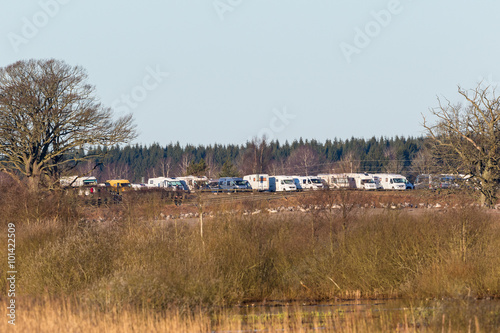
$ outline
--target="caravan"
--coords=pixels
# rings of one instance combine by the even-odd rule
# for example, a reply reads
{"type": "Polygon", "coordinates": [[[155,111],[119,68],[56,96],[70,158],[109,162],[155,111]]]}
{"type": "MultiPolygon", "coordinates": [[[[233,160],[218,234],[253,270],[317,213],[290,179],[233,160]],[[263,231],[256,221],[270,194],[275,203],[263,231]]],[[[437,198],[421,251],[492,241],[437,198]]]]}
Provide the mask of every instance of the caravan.
{"type": "Polygon", "coordinates": [[[186,182],[180,179],[163,177],[157,177],[155,178],[149,178],[148,180],[147,187],[155,188],[165,188],[182,190],[189,191],[189,187],[187,186],[186,182]]]}
{"type": "Polygon", "coordinates": [[[375,190],[377,189],[377,185],[373,176],[373,175],[366,173],[349,173],[351,174],[346,174],[352,181],[356,189],[371,190],[375,190]]]}
{"type": "Polygon", "coordinates": [[[269,189],[271,192],[290,191],[295,191],[298,189],[297,188],[294,182],[294,178],[290,176],[272,176],[270,177],[269,178],[269,189]]]}
{"type": "Polygon", "coordinates": [[[354,179],[346,174],[342,173],[343,174],[320,174],[319,173],[318,178],[322,179],[331,189],[341,189],[356,188],[356,185],[354,179]]]}
{"type": "Polygon", "coordinates": [[[191,191],[208,188],[207,187],[208,183],[208,178],[205,176],[200,177],[189,175],[191,176],[177,177],[175,178],[181,181],[184,181],[189,189],[191,191]]]}
{"type": "Polygon", "coordinates": [[[323,184],[320,178],[319,177],[307,176],[293,176],[295,185],[296,185],[298,191],[299,190],[314,190],[323,189],[323,184]]]}
{"type": "Polygon", "coordinates": [[[248,181],[250,185],[253,190],[262,191],[269,191],[269,175],[267,174],[253,174],[251,175],[247,175],[242,178],[247,181],[248,181]]]}
{"type": "Polygon", "coordinates": [[[97,180],[95,177],[91,176],[85,176],[81,177],[75,176],[68,176],[60,178],[60,183],[61,187],[67,187],[71,185],[72,187],[93,186],[97,186],[97,180]]]}
{"type": "Polygon", "coordinates": [[[381,189],[390,190],[406,190],[408,180],[403,176],[399,174],[374,174],[373,177],[377,185],[377,188],[381,189]]]}

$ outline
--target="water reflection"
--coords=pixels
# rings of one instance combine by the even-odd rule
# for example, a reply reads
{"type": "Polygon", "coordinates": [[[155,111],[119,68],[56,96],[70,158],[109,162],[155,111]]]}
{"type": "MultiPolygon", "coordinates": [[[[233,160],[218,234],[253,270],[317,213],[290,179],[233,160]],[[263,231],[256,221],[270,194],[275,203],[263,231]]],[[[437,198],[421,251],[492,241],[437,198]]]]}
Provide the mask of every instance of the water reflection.
{"type": "Polygon", "coordinates": [[[287,319],[299,318],[304,325],[320,329],[326,329],[332,326],[340,327],[345,322],[363,322],[362,326],[375,325],[377,331],[392,330],[404,330],[409,328],[413,331],[439,331],[443,330],[455,332],[500,332],[500,300],[496,299],[479,300],[471,299],[412,300],[408,299],[386,299],[384,300],[358,300],[339,302],[302,303],[291,303],[276,301],[259,304],[241,306],[234,309],[234,315],[244,322],[262,322],[269,320],[274,322],[287,319]]]}

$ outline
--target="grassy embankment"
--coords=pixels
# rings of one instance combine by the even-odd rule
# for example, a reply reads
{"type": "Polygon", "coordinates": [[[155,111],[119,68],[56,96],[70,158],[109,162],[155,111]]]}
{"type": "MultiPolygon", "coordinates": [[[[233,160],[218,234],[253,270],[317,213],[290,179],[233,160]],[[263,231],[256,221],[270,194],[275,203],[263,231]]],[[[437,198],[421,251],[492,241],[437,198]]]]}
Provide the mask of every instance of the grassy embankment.
{"type": "MultiPolygon", "coordinates": [[[[89,313],[101,313],[100,318],[119,318],[123,316],[143,325],[177,325],[175,321],[195,309],[203,309],[200,315],[178,325],[200,325],[200,332],[213,322],[212,311],[223,307],[254,302],[402,297],[410,299],[441,298],[479,298],[500,296],[500,229],[497,216],[478,209],[451,209],[444,213],[426,212],[415,216],[399,210],[387,210],[377,215],[357,208],[316,210],[305,214],[261,214],[257,215],[225,214],[204,221],[203,238],[198,224],[192,222],[159,220],[162,202],[152,197],[145,201],[131,200],[109,208],[90,208],[79,205],[77,199],[71,196],[30,197],[14,188],[3,192],[1,199],[3,208],[2,235],[6,234],[5,227],[10,221],[16,224],[17,294],[20,300],[25,299],[26,309],[20,304],[19,317],[30,316],[43,309],[56,313],[61,305],[68,317],[87,313],[81,321],[103,325],[89,313]],[[49,305],[37,306],[39,300],[50,297],[49,305]],[[105,221],[93,222],[88,217],[103,216],[105,221]],[[131,318],[143,315],[141,320],[131,318]],[[60,299],[73,300],[60,303],[60,299]],[[167,317],[162,310],[169,310],[167,317]]],[[[6,280],[2,277],[2,299],[6,298],[6,280]]],[[[324,203],[347,198],[316,198],[324,203]]],[[[217,207],[216,210],[230,210],[232,207],[217,207]]],[[[369,325],[364,318],[358,325],[369,325]]],[[[337,324],[348,322],[343,316],[337,324]]]]}

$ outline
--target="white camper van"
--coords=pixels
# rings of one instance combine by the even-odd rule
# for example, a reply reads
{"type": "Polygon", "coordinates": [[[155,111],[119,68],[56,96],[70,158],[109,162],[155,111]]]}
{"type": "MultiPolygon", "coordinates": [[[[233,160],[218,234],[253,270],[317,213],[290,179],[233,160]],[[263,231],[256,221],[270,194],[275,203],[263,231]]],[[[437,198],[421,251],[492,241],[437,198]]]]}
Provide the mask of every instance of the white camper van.
{"type": "Polygon", "coordinates": [[[407,181],[406,177],[403,176],[399,174],[374,174],[373,176],[378,188],[388,190],[406,190],[406,185],[407,181]]]}
{"type": "Polygon", "coordinates": [[[319,177],[307,176],[293,176],[295,185],[296,185],[298,191],[299,190],[314,190],[323,189],[323,183],[322,183],[320,178],[319,177]]]}
{"type": "Polygon", "coordinates": [[[272,176],[270,177],[269,178],[269,189],[271,192],[290,191],[295,191],[297,190],[296,186],[294,182],[294,178],[290,176],[272,176]]]}
{"type": "Polygon", "coordinates": [[[164,181],[168,178],[164,177],[157,177],[155,178],[149,178],[147,183],[146,186],[149,187],[164,187],[164,181]]]}
{"type": "Polygon", "coordinates": [[[178,189],[182,190],[189,191],[189,187],[187,185],[183,180],[174,178],[161,177],[158,177],[154,178],[149,178],[148,180],[147,187],[154,187],[165,188],[178,189]]]}
{"type": "Polygon", "coordinates": [[[177,177],[175,178],[182,181],[186,183],[190,191],[192,191],[206,188],[208,183],[208,178],[205,176],[200,177],[189,175],[191,176],[177,177]]]}
{"type": "Polygon", "coordinates": [[[373,175],[366,173],[351,173],[346,175],[348,176],[348,177],[353,179],[355,187],[355,188],[359,189],[368,190],[375,190],[377,189],[377,185],[373,176],[373,175]]]}
{"type": "Polygon", "coordinates": [[[93,186],[97,186],[97,180],[95,177],[91,176],[85,176],[81,177],[75,176],[65,176],[67,177],[62,177],[60,180],[61,187],[66,187],[71,185],[72,187],[93,186]]]}
{"type": "Polygon", "coordinates": [[[262,191],[269,191],[269,175],[267,174],[253,174],[251,175],[247,175],[242,178],[247,181],[248,181],[251,186],[253,190],[262,191]]]}
{"type": "Polygon", "coordinates": [[[343,173],[341,174],[319,174],[318,177],[319,178],[325,181],[328,186],[333,189],[341,189],[356,188],[355,182],[353,178],[348,176],[348,175],[343,173]]]}

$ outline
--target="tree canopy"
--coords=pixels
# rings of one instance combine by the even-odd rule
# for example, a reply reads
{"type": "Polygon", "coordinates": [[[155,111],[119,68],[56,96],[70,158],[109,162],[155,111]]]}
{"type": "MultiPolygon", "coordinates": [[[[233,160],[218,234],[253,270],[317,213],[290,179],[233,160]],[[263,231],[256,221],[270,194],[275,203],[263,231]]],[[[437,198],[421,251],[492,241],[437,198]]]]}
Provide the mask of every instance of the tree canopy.
{"type": "Polygon", "coordinates": [[[495,89],[488,87],[482,87],[480,83],[475,89],[467,90],[458,87],[458,93],[463,99],[464,104],[453,104],[448,100],[443,101],[439,100],[439,106],[430,111],[438,120],[433,124],[429,124],[424,120],[424,125],[434,142],[434,156],[443,170],[455,173],[462,173],[469,176],[473,186],[478,187],[481,193],[481,202],[489,207],[496,202],[497,193],[500,176],[500,96],[496,95],[495,89]]]}
{"type": "Polygon", "coordinates": [[[87,82],[87,72],[81,66],[71,66],[62,61],[51,59],[49,60],[32,60],[20,61],[0,69],[0,169],[17,179],[26,178],[31,190],[37,190],[40,184],[50,187],[67,169],[72,168],[81,161],[94,157],[84,153],[84,149],[92,145],[108,146],[120,143],[127,143],[136,136],[132,115],[127,115],[114,120],[112,109],[103,106],[94,95],[95,88],[87,82]]]}

